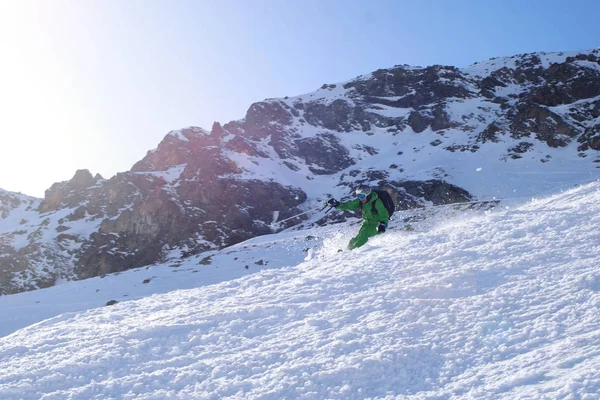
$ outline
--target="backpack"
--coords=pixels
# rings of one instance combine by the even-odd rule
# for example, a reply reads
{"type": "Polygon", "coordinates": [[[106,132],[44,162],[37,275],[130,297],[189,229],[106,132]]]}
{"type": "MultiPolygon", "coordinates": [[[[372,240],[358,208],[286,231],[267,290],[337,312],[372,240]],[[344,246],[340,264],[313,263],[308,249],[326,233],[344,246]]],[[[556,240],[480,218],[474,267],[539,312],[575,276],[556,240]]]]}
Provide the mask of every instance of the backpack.
{"type": "MultiPolygon", "coordinates": [[[[395,205],[392,199],[390,193],[384,190],[373,190],[371,191],[376,193],[386,209],[388,211],[390,219],[395,210],[395,205]]],[[[372,202],[372,212],[377,215],[377,211],[375,205],[376,202],[372,202]]]]}

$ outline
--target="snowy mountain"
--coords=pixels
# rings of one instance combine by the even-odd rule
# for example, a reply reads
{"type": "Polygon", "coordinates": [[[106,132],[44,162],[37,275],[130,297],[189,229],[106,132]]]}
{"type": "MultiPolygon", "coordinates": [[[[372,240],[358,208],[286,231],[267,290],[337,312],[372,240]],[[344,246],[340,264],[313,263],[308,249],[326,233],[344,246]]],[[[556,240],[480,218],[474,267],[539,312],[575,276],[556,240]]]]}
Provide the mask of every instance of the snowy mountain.
{"type": "MultiPolygon", "coordinates": [[[[401,66],[379,70],[342,83],[327,84],[313,93],[280,99],[270,99],[251,105],[244,119],[223,124],[215,123],[210,131],[194,127],[173,131],[130,170],[107,180],[81,169],[72,180],[54,184],[35,208],[14,207],[0,197],[0,207],[8,212],[0,220],[0,242],[2,246],[0,295],[51,286],[62,279],[84,279],[160,262],[175,261],[272,233],[273,217],[286,221],[278,229],[289,228],[313,217],[308,213],[291,218],[319,206],[328,196],[346,197],[358,183],[367,183],[389,190],[400,210],[468,201],[536,197],[596,179],[600,173],[600,48],[584,52],[562,53],[534,53],[490,60],[461,69],[448,66],[415,67],[401,66]]],[[[341,223],[353,214],[329,214],[313,224],[341,223]]]]}
{"type": "MultiPolygon", "coordinates": [[[[0,297],[1,320],[26,325],[25,315],[53,307],[58,315],[76,304],[83,309],[120,294],[142,295],[149,288],[171,290],[181,285],[188,288],[79,312],[65,313],[0,338],[0,398],[5,399],[309,399],[597,399],[600,388],[600,251],[600,181],[548,197],[530,200],[520,205],[505,205],[490,211],[457,211],[448,206],[428,207],[439,218],[420,220],[411,231],[391,229],[355,251],[336,252],[356,231],[355,221],[258,237],[216,252],[210,258],[191,256],[177,265],[157,265],[112,276],[65,283],[52,288],[0,297]]],[[[401,211],[403,219],[417,211],[401,211]]]]}

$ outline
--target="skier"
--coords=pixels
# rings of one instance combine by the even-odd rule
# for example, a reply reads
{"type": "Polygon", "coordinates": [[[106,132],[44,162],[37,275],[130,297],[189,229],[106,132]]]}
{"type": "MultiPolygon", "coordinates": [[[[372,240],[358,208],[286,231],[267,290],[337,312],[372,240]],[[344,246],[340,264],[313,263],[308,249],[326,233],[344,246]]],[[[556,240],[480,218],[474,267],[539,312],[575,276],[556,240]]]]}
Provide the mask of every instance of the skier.
{"type": "Polygon", "coordinates": [[[355,191],[356,199],[341,203],[334,198],[328,200],[326,204],[339,210],[355,210],[361,208],[362,212],[363,223],[357,235],[351,239],[348,245],[348,249],[352,250],[365,244],[369,240],[367,239],[380,233],[384,233],[388,224],[390,216],[388,211],[379,197],[368,185],[362,185],[355,191]]]}

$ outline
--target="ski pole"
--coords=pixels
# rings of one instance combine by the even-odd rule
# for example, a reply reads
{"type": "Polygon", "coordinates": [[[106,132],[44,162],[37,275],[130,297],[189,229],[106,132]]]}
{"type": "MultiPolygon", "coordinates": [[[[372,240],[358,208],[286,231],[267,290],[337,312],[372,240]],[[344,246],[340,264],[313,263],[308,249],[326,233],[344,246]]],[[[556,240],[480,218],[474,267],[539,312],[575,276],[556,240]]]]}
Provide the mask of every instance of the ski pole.
{"type": "MultiPolygon", "coordinates": [[[[320,207],[316,207],[316,208],[311,209],[299,214],[293,216],[280,221],[275,222],[278,224],[289,220],[300,216],[316,210],[320,209],[320,207]]],[[[322,211],[324,208],[320,210],[322,211]]]]}

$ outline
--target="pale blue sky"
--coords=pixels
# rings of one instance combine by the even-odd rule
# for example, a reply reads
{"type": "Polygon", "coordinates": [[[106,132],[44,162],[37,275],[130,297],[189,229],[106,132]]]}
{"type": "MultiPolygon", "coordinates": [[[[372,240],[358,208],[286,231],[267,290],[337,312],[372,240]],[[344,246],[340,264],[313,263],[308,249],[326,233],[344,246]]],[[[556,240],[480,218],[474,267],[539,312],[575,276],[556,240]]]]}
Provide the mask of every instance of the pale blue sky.
{"type": "Polygon", "coordinates": [[[464,66],[490,58],[529,52],[583,50],[600,46],[600,0],[557,1],[553,0],[468,1],[464,0],[395,1],[259,0],[238,1],[96,0],[42,0],[38,1],[0,0],[0,88],[0,133],[0,188],[41,197],[51,183],[71,178],[76,169],[86,168],[107,178],[130,167],[158,144],[169,130],[194,125],[210,129],[213,121],[226,122],[243,117],[250,104],[267,98],[297,95],[318,89],[322,84],[344,81],[364,73],[398,64],[425,65],[438,64],[464,66]]]}

